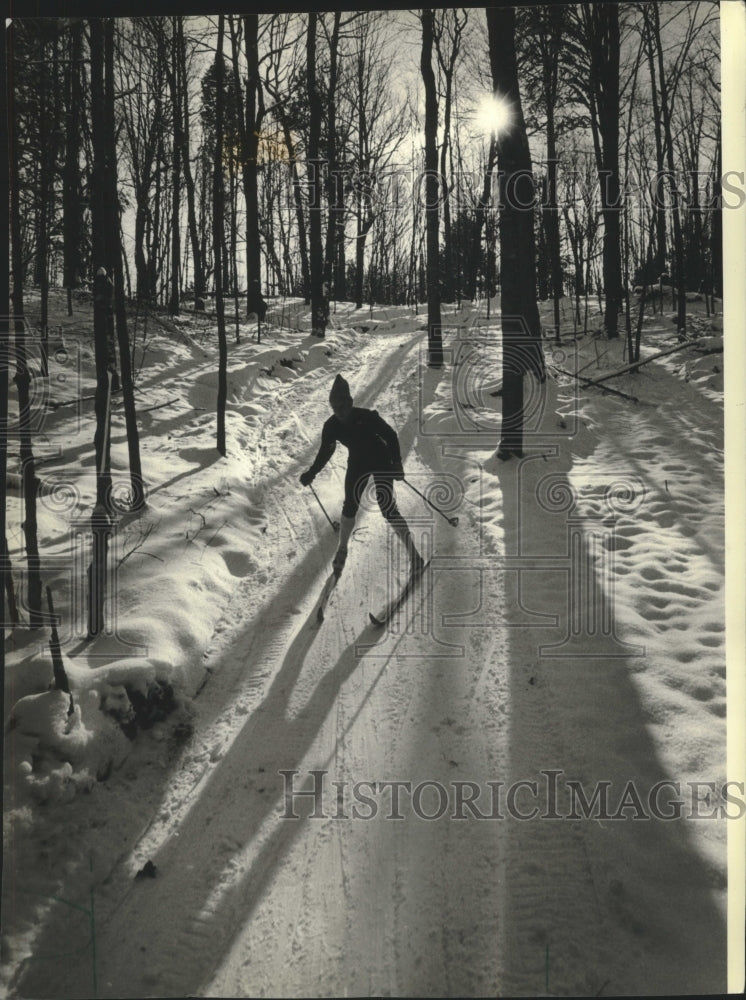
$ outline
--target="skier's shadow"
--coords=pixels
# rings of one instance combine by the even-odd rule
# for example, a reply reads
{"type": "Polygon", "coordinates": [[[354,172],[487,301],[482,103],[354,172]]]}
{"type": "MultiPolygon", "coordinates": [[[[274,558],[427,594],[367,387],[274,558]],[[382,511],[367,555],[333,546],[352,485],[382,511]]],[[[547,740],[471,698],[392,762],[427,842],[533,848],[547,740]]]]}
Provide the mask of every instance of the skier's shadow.
{"type": "MultiPolygon", "coordinates": [[[[311,775],[303,764],[343,686],[360,664],[359,645],[373,645],[383,631],[367,624],[343,650],[332,668],[323,673],[307,701],[293,713],[289,712],[290,697],[321,633],[316,621],[317,601],[286,652],[275,677],[179,827],[178,836],[170,838],[151,859],[158,875],[152,880],[138,880],[106,926],[102,928],[97,941],[99,996],[151,996],[155,987],[163,996],[195,995],[207,982],[235,937],[245,927],[317,804],[312,794],[295,795],[288,810],[284,771],[297,772],[293,793],[308,791],[311,775]],[[262,845],[250,860],[242,857],[258,836],[262,845]],[[131,940],[133,948],[147,945],[136,957],[120,943],[131,940]]],[[[86,974],[79,972],[62,985],[67,997],[81,996],[86,974]]],[[[34,963],[17,985],[20,995],[44,995],[34,991],[34,963]]],[[[327,767],[335,752],[324,746],[307,767],[327,767]]],[[[362,699],[364,704],[384,671],[389,658],[385,658],[362,699]]],[[[334,732],[330,747],[339,743],[360,712],[359,704],[343,733],[334,732]]],[[[325,802],[327,812],[335,807],[325,802]]]]}

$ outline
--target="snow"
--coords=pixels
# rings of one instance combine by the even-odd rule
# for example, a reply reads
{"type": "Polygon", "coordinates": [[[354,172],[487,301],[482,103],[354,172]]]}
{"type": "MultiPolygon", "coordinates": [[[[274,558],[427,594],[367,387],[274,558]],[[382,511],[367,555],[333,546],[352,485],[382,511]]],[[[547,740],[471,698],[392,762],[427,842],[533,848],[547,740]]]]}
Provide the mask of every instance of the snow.
{"type": "MultiPolygon", "coordinates": [[[[445,368],[427,368],[424,317],[402,307],[356,310],[339,302],[325,342],[310,337],[309,309],[298,300],[275,303],[257,344],[254,323],[230,328],[227,457],[215,451],[216,330],[210,315],[161,318],[138,330],[138,409],[147,506],[140,514],[121,514],[112,544],[108,634],[85,642],[85,572],[94,499],[92,401],[47,408],[34,441],[40,479],[39,530],[46,580],[53,590],[71,696],[54,688],[48,635],[18,629],[6,645],[4,987],[11,996],[591,995],[712,992],[725,989],[727,834],[744,794],[727,787],[724,565],[722,321],[690,302],[699,353],[689,347],[608,382],[638,403],[575,382],[557,369],[598,377],[624,366],[624,343],[573,332],[567,303],[561,345],[544,342],[550,374],[544,387],[528,380],[525,458],[501,463],[494,456],[499,428],[499,303],[445,309],[445,368]],[[432,565],[398,617],[381,630],[367,620],[406,579],[405,552],[370,502],[359,513],[347,564],[319,629],[314,615],[335,547],[334,533],[300,475],[315,455],[335,373],[349,379],[357,405],[375,408],[398,430],[408,480],[460,523],[454,528],[403,484],[396,486],[401,509],[432,565]],[[608,781],[608,811],[566,819],[579,806],[576,781],[587,796],[608,781]],[[679,796],[684,816],[671,821],[650,816],[650,793],[666,781],[659,808],[679,796]]],[[[51,358],[50,403],[91,394],[90,306],[66,317],[62,296],[52,306],[66,349],[51,358]]],[[[346,454],[341,446],[313,486],[331,518],[339,518],[346,454]]],[[[9,468],[9,542],[17,584],[23,560],[18,468],[9,468]]],[[[117,496],[128,491],[123,406],[116,401],[112,418],[112,465],[117,496]]],[[[678,343],[671,317],[649,314],[643,329],[643,357],[678,343]]]]}

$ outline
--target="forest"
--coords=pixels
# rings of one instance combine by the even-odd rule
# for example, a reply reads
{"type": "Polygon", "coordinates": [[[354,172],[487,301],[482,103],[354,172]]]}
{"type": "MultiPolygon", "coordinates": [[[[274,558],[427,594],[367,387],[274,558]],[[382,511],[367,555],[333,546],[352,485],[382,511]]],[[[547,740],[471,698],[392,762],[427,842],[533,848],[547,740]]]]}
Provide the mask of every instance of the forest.
{"type": "MultiPolygon", "coordinates": [[[[124,392],[134,509],[144,502],[132,370],[138,336],[151,311],[209,310],[217,319],[217,449],[225,454],[225,370],[230,326],[240,341],[242,319],[256,316],[258,340],[268,305],[296,295],[311,306],[313,336],[323,338],[335,303],[426,305],[431,363],[442,361],[440,304],[502,297],[502,313],[518,316],[512,390],[507,378],[504,408],[520,415],[522,372],[543,367],[535,351],[520,346],[521,338],[559,335],[561,299],[572,300],[574,326],[587,329],[589,302],[598,301],[606,337],[627,336],[630,359],[637,361],[645,299],[661,309],[670,294],[679,331],[686,329],[686,292],[704,297],[708,312],[722,292],[722,171],[717,3],[702,0],[684,3],[507,5],[486,17],[481,8],[199,17],[15,20],[9,32],[12,289],[22,460],[26,485],[28,559],[35,568],[33,472],[24,296],[28,288],[39,292],[40,374],[47,374],[50,289],[65,289],[69,316],[82,297],[93,295],[96,319],[98,504],[104,507],[110,486],[105,445],[109,385],[124,392]],[[540,328],[536,300],[553,302],[553,323],[540,328]]],[[[41,612],[40,584],[33,568],[31,606],[41,612]]]]}
{"type": "Polygon", "coordinates": [[[11,996],[660,995],[725,989],[727,956],[743,946],[727,853],[746,811],[731,736],[741,626],[725,603],[726,553],[726,467],[744,432],[727,421],[742,353],[734,327],[734,261],[722,249],[746,203],[725,94],[732,90],[744,6],[707,0],[628,0],[436,8],[11,19],[6,32],[10,286],[0,357],[4,691],[3,985],[11,996]],[[339,375],[353,408],[383,420],[394,445],[400,534],[369,483],[354,519],[345,514],[351,451],[341,446],[316,467],[339,375]]]}

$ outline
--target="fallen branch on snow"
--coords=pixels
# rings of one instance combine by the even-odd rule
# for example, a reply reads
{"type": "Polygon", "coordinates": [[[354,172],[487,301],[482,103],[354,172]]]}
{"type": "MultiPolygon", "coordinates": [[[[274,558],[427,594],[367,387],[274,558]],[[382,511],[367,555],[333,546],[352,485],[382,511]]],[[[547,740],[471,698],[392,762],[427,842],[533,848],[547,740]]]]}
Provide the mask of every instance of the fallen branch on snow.
{"type": "Polygon", "coordinates": [[[686,341],[664,351],[659,352],[646,359],[637,361],[622,368],[596,379],[592,380],[584,379],[580,381],[586,382],[584,387],[598,385],[607,380],[624,374],[637,369],[657,359],[668,355],[685,348],[689,348],[696,345],[696,341],[686,341]]]}
{"type": "MultiPolygon", "coordinates": [[[[597,384],[581,378],[578,374],[567,371],[554,365],[550,365],[551,369],[575,379],[583,384],[582,389],[597,384]]],[[[600,386],[602,391],[610,393],[632,401],[636,403],[639,402],[638,397],[631,395],[619,390],[606,386],[600,386]]]]}

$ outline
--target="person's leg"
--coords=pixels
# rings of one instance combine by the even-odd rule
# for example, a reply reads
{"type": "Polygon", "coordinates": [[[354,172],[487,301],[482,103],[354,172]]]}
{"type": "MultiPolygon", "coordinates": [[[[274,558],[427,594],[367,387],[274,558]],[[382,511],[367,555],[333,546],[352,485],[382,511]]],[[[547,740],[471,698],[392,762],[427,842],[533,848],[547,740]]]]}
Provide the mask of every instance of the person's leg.
{"type": "Polygon", "coordinates": [[[341,572],[346,562],[349,541],[354,525],[361,497],[368,475],[361,476],[358,471],[348,466],[345,478],[345,497],[342,510],[338,547],[332,563],[334,571],[338,576],[341,572]]]}
{"type": "Polygon", "coordinates": [[[410,558],[411,570],[413,574],[421,573],[425,562],[417,549],[413,538],[406,521],[399,511],[396,500],[393,477],[389,475],[374,474],[374,479],[376,490],[376,497],[383,516],[403,543],[410,558]]]}

